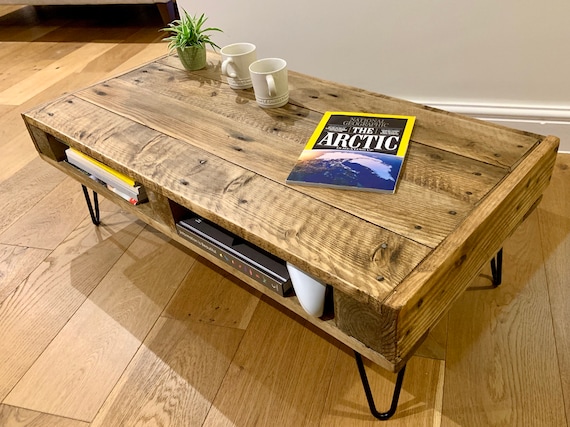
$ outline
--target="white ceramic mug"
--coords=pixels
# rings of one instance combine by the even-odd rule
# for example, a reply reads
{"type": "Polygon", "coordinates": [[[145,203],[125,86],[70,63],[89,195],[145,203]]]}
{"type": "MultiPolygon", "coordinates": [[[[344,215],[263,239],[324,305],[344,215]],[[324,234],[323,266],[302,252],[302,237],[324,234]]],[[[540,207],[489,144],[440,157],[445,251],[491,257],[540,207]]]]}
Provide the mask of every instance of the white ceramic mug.
{"type": "Polygon", "coordinates": [[[287,70],[287,64],[285,60],[278,58],[268,58],[255,61],[249,67],[254,91],[257,103],[264,108],[273,108],[280,107],[288,103],[289,97],[288,79],[287,70]]]}
{"type": "Polygon", "coordinates": [[[249,68],[250,64],[256,60],[256,46],[250,43],[235,43],[223,47],[220,51],[222,58],[221,70],[223,75],[225,75],[231,88],[236,89],[241,89],[252,88],[252,83],[249,68]]]}

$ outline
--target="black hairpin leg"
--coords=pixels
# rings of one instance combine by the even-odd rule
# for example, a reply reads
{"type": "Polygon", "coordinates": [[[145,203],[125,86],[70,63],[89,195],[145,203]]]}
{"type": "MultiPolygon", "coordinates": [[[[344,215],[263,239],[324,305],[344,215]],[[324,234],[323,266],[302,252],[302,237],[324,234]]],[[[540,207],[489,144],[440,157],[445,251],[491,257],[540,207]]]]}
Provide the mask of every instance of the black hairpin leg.
{"type": "Polygon", "coordinates": [[[404,377],[406,365],[398,372],[392,399],[391,405],[388,411],[384,412],[378,412],[375,405],[362,358],[362,357],[356,350],[354,353],[363,386],[370,410],[373,416],[380,420],[387,420],[393,416],[396,411],[404,377]]]}
{"type": "Polygon", "coordinates": [[[82,188],[93,224],[97,226],[100,224],[100,216],[98,198],[98,194],[93,190],[93,205],[88,193],[88,188],[84,185],[82,185],[82,188]]]}
{"type": "Polygon", "coordinates": [[[493,282],[493,286],[496,287],[500,285],[502,281],[502,274],[503,252],[503,247],[498,252],[495,258],[491,259],[491,269],[493,282]]]}

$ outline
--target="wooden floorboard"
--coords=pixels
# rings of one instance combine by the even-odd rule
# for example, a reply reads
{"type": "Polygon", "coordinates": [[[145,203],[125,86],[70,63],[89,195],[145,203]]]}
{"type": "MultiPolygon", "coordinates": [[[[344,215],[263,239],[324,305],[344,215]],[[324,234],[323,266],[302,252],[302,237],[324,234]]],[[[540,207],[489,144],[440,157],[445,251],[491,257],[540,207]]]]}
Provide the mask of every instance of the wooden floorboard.
{"type": "Polygon", "coordinates": [[[68,237],[65,241],[36,267],[25,279],[18,283],[13,292],[6,297],[0,305],[0,400],[4,399],[11,390],[62,329],[124,252],[141,230],[141,225],[134,223],[133,219],[122,214],[118,214],[108,218],[105,227],[95,229],[87,218],[68,237]]]}
{"type": "Polygon", "coordinates": [[[211,408],[217,392],[243,335],[243,330],[218,326],[185,319],[181,320],[161,317],[98,414],[91,425],[103,427],[113,426],[155,425],[189,427],[202,425],[211,408]]]}
{"type": "Polygon", "coordinates": [[[10,427],[89,427],[89,423],[57,416],[47,414],[7,405],[0,404],[0,425],[10,427]]]}
{"type": "MultiPolygon", "coordinates": [[[[101,201],[103,225],[96,227],[90,222],[80,186],[38,158],[20,116],[21,112],[60,95],[78,90],[167,53],[165,42],[160,44],[162,21],[155,7],[75,8],[0,6],[0,193],[0,426],[64,427],[157,425],[170,426],[488,426],[566,426],[570,405],[570,293],[567,283],[570,275],[570,154],[559,155],[552,182],[540,206],[505,244],[504,280],[499,289],[491,289],[488,265],[437,326],[408,365],[398,410],[391,420],[380,424],[369,412],[352,352],[214,266],[160,236],[106,200],[101,201]]],[[[379,409],[387,408],[396,376],[366,361],[368,375],[379,409]]]]}
{"type": "Polygon", "coordinates": [[[22,281],[49,255],[51,251],[26,247],[10,245],[0,245],[0,304],[10,295],[14,292],[22,281]]]}
{"type": "Polygon", "coordinates": [[[4,403],[76,419],[91,421],[127,366],[195,260],[156,231],[143,230],[137,237],[54,339],[6,398],[4,403]]]}
{"type": "Polygon", "coordinates": [[[214,265],[203,259],[199,259],[193,266],[167,307],[163,315],[169,317],[180,320],[190,319],[196,322],[211,324],[245,330],[248,326],[259,301],[260,293],[235,279],[214,265]]]}
{"type": "Polygon", "coordinates": [[[567,418],[570,414],[570,261],[570,192],[569,188],[570,178],[570,155],[559,156],[555,168],[555,172],[551,183],[538,210],[546,281],[550,304],[559,364],[558,369],[561,377],[565,407],[567,418]]]}
{"type": "Polygon", "coordinates": [[[553,326],[540,239],[537,214],[535,211],[504,245],[505,254],[503,284],[495,289],[489,287],[491,278],[483,276],[476,279],[472,286],[457,302],[450,311],[449,320],[443,415],[443,426],[520,425],[559,426],[565,423],[564,407],[553,326]],[[529,408],[545,408],[542,410],[529,410],[529,408]]]}

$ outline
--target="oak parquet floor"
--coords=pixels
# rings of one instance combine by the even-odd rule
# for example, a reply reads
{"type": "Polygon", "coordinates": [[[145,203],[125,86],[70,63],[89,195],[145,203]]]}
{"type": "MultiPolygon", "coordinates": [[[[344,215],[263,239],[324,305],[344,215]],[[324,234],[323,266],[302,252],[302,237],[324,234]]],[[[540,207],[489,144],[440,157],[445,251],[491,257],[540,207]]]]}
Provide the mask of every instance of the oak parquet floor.
{"type": "MultiPolygon", "coordinates": [[[[0,263],[0,426],[61,426],[65,427],[154,425],[175,426],[349,426],[380,425],[369,413],[351,352],[259,294],[103,200],[103,224],[97,228],[90,223],[79,186],[37,157],[19,113],[44,101],[91,84],[154,59],[167,51],[157,30],[164,24],[155,8],[133,6],[110,9],[0,6],[0,263]]],[[[551,185],[539,207],[505,244],[505,282],[497,289],[490,289],[489,271],[485,270],[447,314],[409,365],[397,414],[383,426],[565,426],[570,408],[570,298],[567,283],[570,272],[570,191],[568,187],[570,154],[560,154],[551,185]]],[[[370,381],[380,407],[387,406],[395,376],[367,362],[370,381]]]]}

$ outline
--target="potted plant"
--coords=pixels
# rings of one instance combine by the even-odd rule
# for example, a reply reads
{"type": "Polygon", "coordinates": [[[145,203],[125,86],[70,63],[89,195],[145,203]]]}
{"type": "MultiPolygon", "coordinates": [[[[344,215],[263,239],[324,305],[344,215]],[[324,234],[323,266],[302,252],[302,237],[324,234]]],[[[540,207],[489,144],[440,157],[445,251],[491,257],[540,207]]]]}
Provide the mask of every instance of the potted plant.
{"type": "Polygon", "coordinates": [[[183,9],[184,16],[169,23],[167,27],[161,29],[161,30],[172,34],[168,37],[164,38],[163,41],[169,41],[168,47],[170,51],[176,50],[183,65],[187,70],[198,70],[206,67],[206,44],[210,45],[213,49],[220,47],[212,41],[208,33],[215,31],[221,32],[221,29],[212,27],[202,28],[207,19],[203,13],[198,18],[196,15],[191,16],[183,9]]]}

